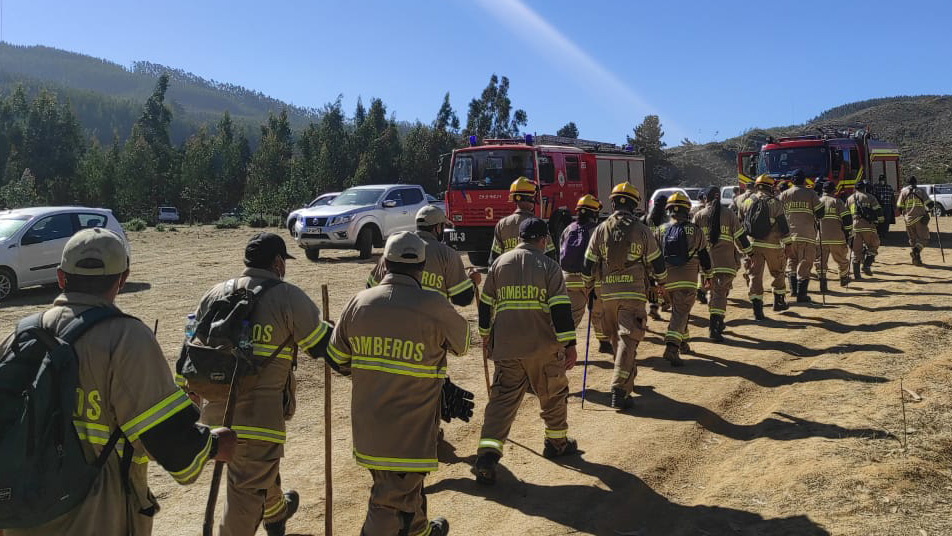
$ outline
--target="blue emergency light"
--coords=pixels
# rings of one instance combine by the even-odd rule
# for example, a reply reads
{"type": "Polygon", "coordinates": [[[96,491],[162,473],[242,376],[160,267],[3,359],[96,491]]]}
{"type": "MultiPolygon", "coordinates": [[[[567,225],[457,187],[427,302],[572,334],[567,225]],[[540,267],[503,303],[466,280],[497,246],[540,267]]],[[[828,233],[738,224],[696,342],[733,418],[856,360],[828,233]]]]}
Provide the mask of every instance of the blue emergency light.
{"type": "Polygon", "coordinates": [[[532,145],[533,141],[533,137],[532,134],[526,134],[525,137],[525,143],[528,145],[532,145]]]}
{"type": "Polygon", "coordinates": [[[470,146],[474,146],[477,145],[477,136],[473,135],[469,136],[469,142],[470,146]]]}

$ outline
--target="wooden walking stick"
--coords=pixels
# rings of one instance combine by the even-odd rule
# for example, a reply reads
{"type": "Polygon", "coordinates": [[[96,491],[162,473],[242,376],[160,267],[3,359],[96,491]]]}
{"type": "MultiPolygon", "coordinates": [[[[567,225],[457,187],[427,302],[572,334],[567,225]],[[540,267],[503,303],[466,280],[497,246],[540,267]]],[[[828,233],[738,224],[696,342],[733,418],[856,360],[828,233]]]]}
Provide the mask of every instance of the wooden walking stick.
{"type": "MultiPolygon", "coordinates": [[[[327,362],[330,357],[325,357],[324,372],[324,417],[325,481],[325,534],[329,536],[333,535],[333,492],[332,477],[331,404],[331,388],[332,382],[331,369],[327,362]]],[[[330,322],[328,286],[324,283],[321,287],[322,297],[322,307],[323,321],[330,322]]]]}
{"type": "Polygon", "coordinates": [[[484,374],[487,391],[487,395],[491,395],[491,386],[489,370],[488,361],[488,350],[484,341],[482,348],[484,374]]]}
{"type": "Polygon", "coordinates": [[[824,267],[824,263],[826,255],[823,250],[822,227],[823,222],[821,218],[818,222],[817,228],[818,232],[819,248],[820,260],[819,267],[820,289],[822,300],[822,304],[826,306],[826,294],[825,290],[826,276],[826,272],[824,267]]]}
{"type": "Polygon", "coordinates": [[[584,409],[587,379],[587,370],[589,363],[590,337],[591,333],[592,321],[591,314],[592,316],[592,308],[589,308],[588,313],[588,325],[586,333],[586,346],[583,370],[583,382],[581,398],[581,408],[584,409]]]}
{"type": "MultiPolygon", "coordinates": [[[[939,217],[936,213],[935,207],[937,206],[942,207],[938,204],[936,196],[936,190],[933,186],[933,218],[935,221],[937,232],[937,238],[940,251],[942,258],[942,262],[945,263],[944,251],[941,240],[941,232],[939,226],[939,217]]],[[[941,208],[939,212],[945,212],[941,208]]]]}
{"type": "MultiPolygon", "coordinates": [[[[203,536],[212,536],[214,516],[222,475],[225,463],[221,461],[216,461],[215,464],[208,498],[206,506],[202,530],[203,536]]],[[[235,365],[226,403],[222,426],[227,428],[231,427],[234,415],[238,391],[240,359],[235,357],[235,365]]]]}

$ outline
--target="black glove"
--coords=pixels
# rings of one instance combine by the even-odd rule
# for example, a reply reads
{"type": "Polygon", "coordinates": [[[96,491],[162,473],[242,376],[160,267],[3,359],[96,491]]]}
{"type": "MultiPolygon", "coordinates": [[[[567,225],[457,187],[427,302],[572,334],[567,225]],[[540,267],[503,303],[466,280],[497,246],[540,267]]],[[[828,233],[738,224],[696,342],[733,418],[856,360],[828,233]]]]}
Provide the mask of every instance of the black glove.
{"type": "Polygon", "coordinates": [[[592,311],[593,310],[595,301],[597,297],[595,292],[593,288],[589,294],[587,307],[588,311],[592,311]]]}
{"type": "Polygon", "coordinates": [[[929,225],[928,224],[930,220],[930,216],[927,212],[923,217],[922,220],[925,225],[929,225]]]}
{"type": "Polygon", "coordinates": [[[442,388],[441,401],[441,419],[448,423],[454,418],[458,418],[465,422],[469,422],[473,414],[474,404],[474,394],[461,388],[452,383],[447,377],[442,388]]]}

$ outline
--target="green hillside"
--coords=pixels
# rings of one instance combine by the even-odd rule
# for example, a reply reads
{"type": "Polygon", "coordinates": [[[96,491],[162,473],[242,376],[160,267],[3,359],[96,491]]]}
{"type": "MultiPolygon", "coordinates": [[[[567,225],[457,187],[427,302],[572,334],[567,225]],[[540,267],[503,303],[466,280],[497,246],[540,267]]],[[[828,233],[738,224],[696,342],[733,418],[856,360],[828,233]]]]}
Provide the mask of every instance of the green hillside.
{"type": "Polygon", "coordinates": [[[729,184],[736,180],[736,152],[757,150],[769,136],[784,136],[816,133],[816,126],[842,124],[867,124],[873,137],[899,146],[904,177],[913,174],[927,182],[952,182],[952,96],[928,95],[924,96],[906,96],[874,99],[841,105],[826,111],[802,125],[750,130],[741,136],[714,143],[684,145],[665,151],[670,165],[663,170],[665,183],[692,185],[729,184]]]}

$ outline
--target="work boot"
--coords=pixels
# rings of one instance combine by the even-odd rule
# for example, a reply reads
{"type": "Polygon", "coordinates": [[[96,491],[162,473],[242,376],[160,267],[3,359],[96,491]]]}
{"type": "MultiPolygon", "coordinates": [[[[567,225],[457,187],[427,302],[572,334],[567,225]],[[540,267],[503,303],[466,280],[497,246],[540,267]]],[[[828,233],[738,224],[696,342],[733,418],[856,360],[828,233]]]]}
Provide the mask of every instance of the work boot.
{"type": "Polygon", "coordinates": [[[614,409],[623,410],[630,408],[632,404],[632,397],[622,389],[612,388],[610,403],[610,407],[614,409]]]}
{"type": "Polygon", "coordinates": [[[693,354],[693,352],[691,348],[688,343],[689,342],[683,341],[680,345],[679,349],[679,353],[684,354],[693,354]]]}
{"type": "Polygon", "coordinates": [[[762,300],[752,300],[752,304],[754,315],[755,320],[762,321],[766,319],[763,310],[764,305],[762,300]]]}
{"type": "Polygon", "coordinates": [[[789,287],[791,297],[797,296],[798,292],[797,293],[798,286],[797,282],[798,282],[797,276],[794,274],[788,276],[788,289],[789,287]]]}
{"type": "Polygon", "coordinates": [[[913,264],[916,266],[923,266],[923,262],[921,256],[921,249],[915,249],[913,252],[913,264]]]}
{"type": "Polygon", "coordinates": [[[872,255],[866,255],[863,264],[862,268],[864,274],[868,276],[872,276],[873,274],[871,267],[874,261],[875,257],[872,255]]]}
{"type": "Polygon", "coordinates": [[[858,262],[854,262],[852,263],[853,271],[853,278],[857,281],[858,281],[862,280],[861,271],[861,264],[858,262]]]}
{"type": "Polygon", "coordinates": [[[485,452],[477,456],[472,471],[476,477],[477,483],[485,485],[494,485],[496,481],[496,469],[501,455],[495,452],[485,452]]]}
{"type": "Polygon", "coordinates": [[[790,308],[786,303],[784,294],[776,293],[774,295],[773,311],[784,311],[790,308]]]}
{"type": "Polygon", "coordinates": [[[298,509],[300,500],[298,492],[291,490],[283,493],[283,497],[286,504],[286,512],[285,516],[281,521],[269,523],[265,523],[264,527],[268,536],[285,536],[286,530],[286,521],[294,515],[298,509]]]}
{"type": "Polygon", "coordinates": [[[703,288],[699,288],[698,290],[697,288],[697,301],[701,303],[702,304],[707,304],[708,302],[706,292],[703,288]]]}
{"type": "Polygon", "coordinates": [[[848,286],[850,280],[848,272],[840,275],[839,282],[840,286],[844,288],[848,286]]]}
{"type": "Polygon", "coordinates": [[[614,350],[610,341],[604,340],[599,341],[599,352],[603,354],[614,355],[614,350]]]}
{"type": "Polygon", "coordinates": [[[797,303],[812,303],[812,301],[808,294],[809,285],[810,281],[808,278],[804,280],[799,280],[798,282],[796,300],[797,303]]]}
{"type": "Polygon", "coordinates": [[[669,362],[672,366],[677,367],[683,366],[683,360],[681,360],[679,353],[680,346],[675,343],[667,343],[663,358],[669,362]]]}
{"type": "Polygon", "coordinates": [[[429,536],[445,536],[449,534],[449,524],[447,520],[443,517],[437,517],[429,521],[429,536]]]}
{"type": "Polygon", "coordinates": [[[659,321],[663,320],[659,313],[659,306],[656,304],[650,304],[649,311],[649,317],[654,320],[659,321]]]}
{"type": "Polygon", "coordinates": [[[723,342],[724,339],[720,331],[720,322],[719,324],[720,315],[710,314],[709,329],[709,337],[712,341],[717,342],[723,342]]]}
{"type": "MultiPolygon", "coordinates": [[[[828,283],[827,278],[820,278],[819,281],[819,288],[821,293],[825,293],[829,292],[828,283]]],[[[842,284],[842,278],[841,280],[841,286],[842,284]]]]}
{"type": "Polygon", "coordinates": [[[549,439],[545,439],[543,454],[545,458],[549,459],[576,454],[578,452],[577,441],[571,438],[567,438],[564,444],[558,447],[553,444],[549,439]]]}

